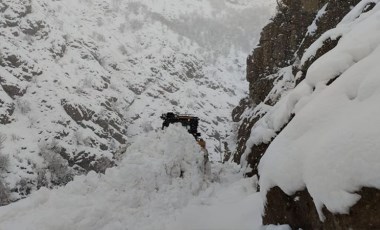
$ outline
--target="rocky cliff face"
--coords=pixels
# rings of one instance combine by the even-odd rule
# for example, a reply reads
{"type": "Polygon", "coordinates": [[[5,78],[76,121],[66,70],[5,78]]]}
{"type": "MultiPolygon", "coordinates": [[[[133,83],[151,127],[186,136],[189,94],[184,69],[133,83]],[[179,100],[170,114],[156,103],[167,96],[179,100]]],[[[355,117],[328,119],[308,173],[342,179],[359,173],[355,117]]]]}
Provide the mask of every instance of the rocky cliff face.
{"type": "MultiPolygon", "coordinates": [[[[264,115],[269,114],[280,98],[304,79],[309,68],[316,60],[336,46],[340,38],[339,36],[333,38],[325,39],[314,56],[303,62],[300,61],[306,50],[326,31],[335,27],[360,0],[339,1],[319,0],[304,0],[288,1],[279,2],[277,15],[273,18],[272,22],[263,29],[259,45],[247,59],[247,79],[249,83],[249,97],[241,100],[240,105],[234,109],[232,116],[234,121],[239,123],[237,146],[236,152],[229,158],[247,168],[247,176],[258,175],[258,164],[272,141],[286,126],[296,114],[288,114],[286,120],[276,124],[269,124],[264,115]],[[264,133],[258,136],[254,131],[264,133]],[[264,130],[260,126],[269,128],[264,130]]],[[[378,228],[380,224],[376,220],[377,212],[369,209],[377,210],[379,206],[378,198],[379,190],[368,188],[363,188],[360,193],[363,197],[351,210],[349,215],[335,215],[324,209],[325,221],[321,223],[311,197],[306,189],[293,196],[289,196],[276,186],[267,195],[267,204],[264,217],[264,224],[289,224],[292,228],[313,229],[369,229],[378,228]],[[356,223],[352,220],[362,220],[356,223]],[[372,197],[376,200],[371,203],[372,197]]],[[[361,13],[369,12],[377,3],[369,0],[361,13]]],[[[325,84],[330,85],[337,77],[331,80],[325,84]]]]}
{"type": "Polygon", "coordinates": [[[238,133],[238,145],[236,153],[233,157],[234,161],[239,163],[242,156],[246,159],[253,169],[252,175],[257,174],[257,164],[269,143],[267,140],[260,143],[256,143],[252,146],[247,146],[247,142],[251,133],[251,130],[254,125],[266,112],[266,108],[256,107],[261,104],[269,106],[273,106],[286,91],[292,88],[303,79],[311,63],[330,50],[336,45],[339,39],[333,40],[327,40],[323,46],[313,58],[301,66],[300,61],[306,48],[307,48],[326,31],[335,27],[346,14],[350,11],[351,7],[357,4],[361,0],[341,1],[331,1],[323,0],[303,1],[300,0],[296,1],[283,1],[278,7],[278,12],[271,22],[262,31],[259,45],[247,59],[247,79],[249,83],[249,97],[242,100],[239,106],[234,109],[232,116],[235,122],[240,122],[238,133]]]}

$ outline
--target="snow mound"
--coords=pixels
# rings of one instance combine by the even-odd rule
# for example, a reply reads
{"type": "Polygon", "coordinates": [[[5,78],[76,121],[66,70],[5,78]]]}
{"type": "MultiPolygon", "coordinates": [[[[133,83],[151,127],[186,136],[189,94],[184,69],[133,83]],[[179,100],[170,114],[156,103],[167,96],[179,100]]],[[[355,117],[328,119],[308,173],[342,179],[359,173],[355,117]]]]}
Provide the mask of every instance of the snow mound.
{"type": "MultiPolygon", "coordinates": [[[[342,37],[336,47],[318,60],[311,66],[304,81],[282,99],[267,117],[266,121],[273,126],[284,126],[290,114],[295,114],[294,118],[270,145],[259,166],[260,180],[260,186],[264,196],[273,186],[278,186],[286,193],[290,195],[297,191],[307,188],[313,199],[322,221],[323,217],[322,210],[323,206],[335,213],[348,213],[350,207],[356,203],[361,197],[354,193],[364,187],[371,187],[380,188],[380,139],[380,110],[377,105],[380,98],[380,79],[378,74],[380,70],[378,63],[380,56],[380,4],[376,5],[371,11],[361,14],[363,6],[369,2],[377,3],[380,1],[362,1],[347,15],[336,29],[329,31],[321,37],[337,34],[342,37]]],[[[320,41],[317,41],[306,54],[305,60],[314,52],[320,41]]]]}
{"type": "Polygon", "coordinates": [[[190,199],[199,193],[206,184],[204,177],[204,155],[192,136],[184,129],[178,126],[173,126],[162,132],[152,132],[147,134],[128,148],[126,155],[118,167],[108,169],[104,175],[91,172],[86,176],[80,176],[66,186],[55,190],[42,189],[36,192],[26,199],[2,208],[0,212],[0,229],[39,229],[167,229],[166,225],[174,211],[186,205],[190,199]]]}

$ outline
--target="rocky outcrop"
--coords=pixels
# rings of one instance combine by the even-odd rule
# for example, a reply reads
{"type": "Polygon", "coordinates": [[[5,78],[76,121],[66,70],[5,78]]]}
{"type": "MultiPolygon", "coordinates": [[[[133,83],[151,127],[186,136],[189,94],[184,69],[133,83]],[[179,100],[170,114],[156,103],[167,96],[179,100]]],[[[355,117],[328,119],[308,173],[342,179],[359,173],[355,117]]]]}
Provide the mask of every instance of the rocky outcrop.
{"type": "MultiPolygon", "coordinates": [[[[283,93],[293,88],[304,79],[309,68],[316,60],[336,46],[340,38],[325,40],[315,55],[302,64],[300,60],[308,47],[316,41],[324,32],[335,27],[343,18],[360,0],[339,1],[319,0],[303,0],[287,1],[279,2],[277,15],[273,18],[272,22],[263,29],[259,45],[247,59],[247,79],[249,83],[249,97],[242,99],[241,103],[233,111],[232,116],[234,121],[239,123],[237,148],[230,158],[237,163],[248,162],[247,176],[258,175],[258,164],[273,139],[254,143],[250,139],[251,131],[260,120],[276,104],[283,93]],[[281,81],[286,82],[280,88],[276,87],[281,81]]],[[[376,229],[380,228],[379,222],[377,218],[380,204],[379,195],[379,190],[372,188],[363,188],[358,192],[363,198],[352,207],[349,214],[341,215],[333,214],[324,207],[323,212],[326,219],[322,222],[315,208],[313,200],[307,190],[300,191],[291,196],[286,195],[279,187],[274,187],[267,194],[267,201],[263,220],[263,224],[288,224],[294,229],[376,229]]],[[[371,10],[376,4],[369,2],[362,13],[371,10]]],[[[277,136],[286,125],[274,131],[277,136]]],[[[288,124],[296,114],[289,115],[288,124]]],[[[339,76],[327,82],[328,86],[339,76]]]]}

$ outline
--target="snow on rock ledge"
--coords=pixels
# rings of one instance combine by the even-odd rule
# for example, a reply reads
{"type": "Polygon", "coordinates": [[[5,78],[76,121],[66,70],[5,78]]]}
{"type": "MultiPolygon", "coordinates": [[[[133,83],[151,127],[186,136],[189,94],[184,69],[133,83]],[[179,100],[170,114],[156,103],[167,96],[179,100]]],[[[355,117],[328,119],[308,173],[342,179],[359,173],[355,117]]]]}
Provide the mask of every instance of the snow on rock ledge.
{"type": "MultiPolygon", "coordinates": [[[[356,203],[361,197],[354,193],[364,187],[372,187],[380,189],[380,144],[379,140],[380,134],[380,110],[377,105],[380,99],[380,79],[378,74],[380,70],[378,63],[380,56],[380,11],[380,6],[378,3],[372,10],[353,20],[343,20],[347,29],[336,47],[313,64],[310,68],[305,80],[294,91],[282,99],[277,108],[277,113],[283,113],[286,117],[289,112],[297,114],[294,118],[272,143],[263,157],[259,166],[261,192],[265,195],[272,187],[279,186],[288,196],[306,188],[313,199],[321,219],[324,219],[322,211],[323,206],[333,213],[348,213],[350,207],[356,203]],[[340,75],[331,85],[327,86],[327,82],[340,75]],[[306,88],[315,89],[310,93],[304,93],[306,88]],[[286,111],[282,110],[284,104],[288,105],[286,111]]],[[[358,11],[362,4],[359,4],[352,12],[358,11]]]]}
{"type": "Polygon", "coordinates": [[[65,186],[55,190],[42,189],[33,194],[29,198],[4,207],[0,211],[0,229],[39,229],[74,229],[99,229],[166,229],[166,224],[175,210],[185,206],[190,199],[200,191],[204,185],[204,158],[203,154],[191,135],[181,127],[172,126],[162,132],[147,134],[128,148],[126,155],[118,167],[108,169],[104,175],[91,172],[86,176],[80,176],[65,186]]]}

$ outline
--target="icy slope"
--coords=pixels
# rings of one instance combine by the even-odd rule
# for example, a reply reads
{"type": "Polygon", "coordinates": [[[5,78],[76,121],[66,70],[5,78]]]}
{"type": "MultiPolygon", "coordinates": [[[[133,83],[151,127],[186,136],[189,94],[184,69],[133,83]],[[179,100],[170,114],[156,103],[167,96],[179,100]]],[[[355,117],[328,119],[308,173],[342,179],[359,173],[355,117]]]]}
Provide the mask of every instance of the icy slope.
{"type": "Polygon", "coordinates": [[[152,230],[167,229],[235,229],[239,230],[258,229],[261,224],[261,213],[262,203],[259,194],[255,193],[256,185],[254,179],[250,178],[243,179],[238,166],[228,164],[221,166],[215,165],[212,175],[204,173],[204,160],[203,153],[190,135],[182,127],[169,127],[165,132],[152,132],[144,136],[137,142],[131,145],[119,166],[107,170],[105,175],[91,173],[86,176],[79,176],[64,187],[54,190],[42,189],[34,193],[28,198],[1,208],[0,213],[0,229],[52,230],[57,229],[113,229],[147,229],[152,230]]]}
{"type": "Polygon", "coordinates": [[[380,98],[380,79],[378,74],[380,70],[378,63],[380,56],[380,35],[379,28],[380,6],[377,1],[362,1],[348,14],[336,28],[325,33],[305,54],[303,61],[311,57],[326,39],[342,36],[337,46],[319,59],[310,67],[305,79],[297,87],[284,97],[280,101],[260,122],[256,130],[274,130],[285,125],[292,113],[295,115],[286,127],[273,141],[264,155],[259,165],[260,185],[264,197],[273,186],[278,186],[289,195],[306,188],[312,197],[321,219],[324,220],[322,210],[324,206],[333,213],[348,213],[350,207],[356,203],[361,197],[355,193],[363,187],[368,187],[380,189],[380,168],[379,141],[380,111],[377,105],[380,98]],[[368,2],[376,3],[373,9],[365,13],[361,13],[368,2]]]}
{"type": "Polygon", "coordinates": [[[230,112],[246,91],[244,80],[246,50],[250,50],[255,45],[261,28],[267,21],[274,9],[274,1],[214,1],[210,0],[194,1],[135,1],[99,0],[89,1],[5,0],[0,3],[0,92],[0,133],[6,137],[1,153],[9,157],[8,167],[1,176],[13,193],[11,199],[17,199],[40,186],[52,186],[65,183],[75,174],[90,170],[103,171],[114,164],[125,148],[143,133],[160,127],[159,114],[169,111],[195,114],[201,118],[201,130],[207,143],[211,160],[219,160],[223,149],[223,142],[227,140],[231,129],[230,112]]]}

